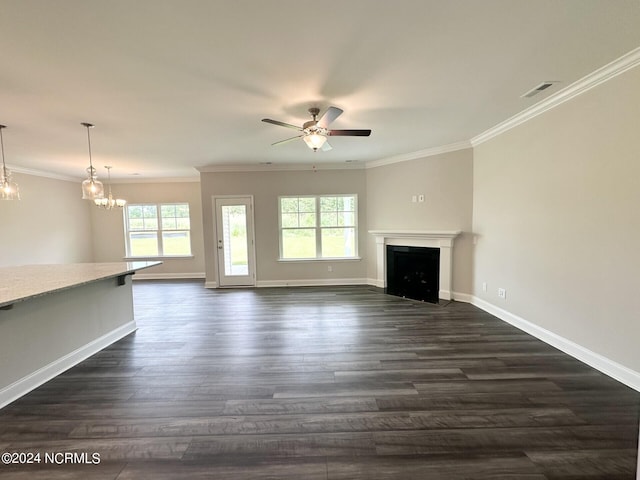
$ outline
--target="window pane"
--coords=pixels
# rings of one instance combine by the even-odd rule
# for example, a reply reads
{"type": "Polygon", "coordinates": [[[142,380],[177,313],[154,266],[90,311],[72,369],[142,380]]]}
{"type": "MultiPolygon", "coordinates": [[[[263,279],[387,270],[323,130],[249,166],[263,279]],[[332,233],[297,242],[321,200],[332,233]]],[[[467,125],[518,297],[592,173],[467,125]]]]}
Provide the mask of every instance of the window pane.
{"type": "Polygon", "coordinates": [[[296,198],[282,198],[281,201],[281,212],[284,213],[290,213],[297,212],[298,210],[298,199],[296,198]]]}
{"type": "Polygon", "coordinates": [[[298,221],[298,214],[296,213],[283,213],[281,219],[281,223],[283,228],[292,228],[297,227],[299,226],[298,221]]]}
{"type": "Polygon", "coordinates": [[[139,218],[129,218],[129,230],[143,230],[144,228],[144,223],[143,219],[139,218]]]}
{"type": "Polygon", "coordinates": [[[176,205],[161,205],[161,215],[163,218],[166,217],[175,217],[176,215],[176,205]]]}
{"type": "Polygon", "coordinates": [[[321,211],[333,211],[337,210],[337,200],[339,200],[335,197],[321,197],[321,211]]]}
{"type": "Polygon", "coordinates": [[[189,230],[190,228],[190,221],[189,217],[184,218],[178,217],[176,220],[176,228],[182,230],[189,230]]]}
{"type": "Polygon", "coordinates": [[[131,219],[137,219],[142,218],[142,206],[138,205],[130,205],[127,207],[128,211],[128,217],[131,219]]]}
{"type": "Polygon", "coordinates": [[[304,229],[290,230],[282,229],[282,258],[316,258],[316,240],[315,229],[304,229]]]}
{"type": "Polygon", "coordinates": [[[301,213],[299,216],[299,226],[302,227],[315,227],[316,225],[316,217],[315,213],[301,213]]]}
{"type": "Polygon", "coordinates": [[[152,217],[154,218],[145,218],[144,221],[144,229],[147,230],[158,230],[158,221],[156,217],[152,217]]]}
{"type": "Polygon", "coordinates": [[[342,212],[338,213],[338,223],[335,225],[342,226],[355,226],[355,213],[353,212],[342,212]]]}
{"type": "Polygon", "coordinates": [[[321,225],[322,227],[326,227],[337,226],[338,224],[337,225],[338,214],[333,212],[332,213],[322,212],[321,215],[321,225]]]}
{"type": "Polygon", "coordinates": [[[177,227],[175,218],[164,218],[163,216],[162,221],[162,229],[165,230],[175,230],[177,227]]]}
{"type": "Polygon", "coordinates": [[[339,210],[353,210],[353,197],[340,197],[336,203],[336,209],[339,210]]]}
{"type": "Polygon", "coordinates": [[[312,213],[316,211],[316,202],[315,198],[303,197],[304,198],[299,198],[299,211],[302,212],[312,212],[312,213]]]}
{"type": "Polygon", "coordinates": [[[248,253],[249,244],[247,232],[247,210],[245,205],[232,205],[221,207],[224,247],[223,253],[224,259],[224,270],[226,276],[238,275],[243,276],[248,274],[248,253]]]}
{"type": "Polygon", "coordinates": [[[143,207],[142,205],[143,212],[143,216],[145,219],[150,218],[157,218],[157,207],[154,205],[144,205],[143,207]]]}
{"type": "Polygon", "coordinates": [[[321,233],[322,251],[322,257],[355,257],[355,228],[331,228],[329,229],[322,229],[321,233]]]}
{"type": "Polygon", "coordinates": [[[163,250],[163,255],[191,255],[190,240],[190,232],[184,231],[174,231],[172,232],[162,232],[163,250]]]}
{"type": "Polygon", "coordinates": [[[189,218],[189,205],[187,204],[177,204],[179,205],[175,205],[176,213],[174,214],[178,217],[185,218],[189,218]]]}
{"type": "Polygon", "coordinates": [[[153,232],[137,232],[129,234],[130,242],[130,256],[156,256],[159,254],[157,233],[153,232]]]}

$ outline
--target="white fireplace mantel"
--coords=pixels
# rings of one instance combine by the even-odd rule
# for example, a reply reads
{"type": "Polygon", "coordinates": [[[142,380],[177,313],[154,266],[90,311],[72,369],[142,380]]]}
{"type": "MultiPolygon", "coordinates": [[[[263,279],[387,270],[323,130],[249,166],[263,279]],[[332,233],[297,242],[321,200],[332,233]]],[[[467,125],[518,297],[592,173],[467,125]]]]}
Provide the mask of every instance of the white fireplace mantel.
{"type": "Polygon", "coordinates": [[[455,239],[462,231],[408,231],[386,230],[372,230],[368,232],[376,238],[376,258],[377,270],[376,287],[386,288],[386,245],[440,248],[439,280],[439,298],[450,300],[452,296],[452,248],[455,239]]]}

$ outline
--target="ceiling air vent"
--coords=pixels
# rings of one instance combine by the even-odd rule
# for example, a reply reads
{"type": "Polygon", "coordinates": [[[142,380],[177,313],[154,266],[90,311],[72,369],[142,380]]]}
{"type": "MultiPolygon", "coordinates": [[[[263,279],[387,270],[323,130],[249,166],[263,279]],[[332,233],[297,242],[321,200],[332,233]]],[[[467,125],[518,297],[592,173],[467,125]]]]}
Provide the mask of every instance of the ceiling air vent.
{"type": "Polygon", "coordinates": [[[521,96],[521,98],[530,98],[545,90],[555,84],[559,82],[556,81],[547,81],[538,85],[521,96]]]}

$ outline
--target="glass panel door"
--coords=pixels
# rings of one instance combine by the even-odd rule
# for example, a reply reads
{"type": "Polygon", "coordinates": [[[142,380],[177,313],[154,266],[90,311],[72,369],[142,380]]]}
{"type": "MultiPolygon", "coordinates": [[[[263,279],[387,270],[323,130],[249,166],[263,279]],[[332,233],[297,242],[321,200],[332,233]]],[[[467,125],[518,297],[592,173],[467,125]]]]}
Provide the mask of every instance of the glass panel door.
{"type": "Polygon", "coordinates": [[[255,285],[254,265],[255,261],[253,229],[252,197],[216,197],[215,201],[218,265],[218,274],[219,286],[250,286],[255,285]]]}

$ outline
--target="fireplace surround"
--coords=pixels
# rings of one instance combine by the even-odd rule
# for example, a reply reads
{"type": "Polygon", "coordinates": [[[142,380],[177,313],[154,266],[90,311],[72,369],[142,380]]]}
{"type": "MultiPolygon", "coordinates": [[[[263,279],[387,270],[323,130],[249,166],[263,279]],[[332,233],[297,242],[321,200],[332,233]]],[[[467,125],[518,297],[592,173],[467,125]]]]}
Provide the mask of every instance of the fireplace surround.
{"type": "Polygon", "coordinates": [[[454,240],[462,231],[407,231],[385,230],[372,230],[368,232],[376,238],[376,271],[375,286],[387,289],[387,265],[386,250],[388,245],[415,247],[430,247],[439,249],[439,289],[438,298],[451,301],[452,295],[452,253],[454,240]]]}

